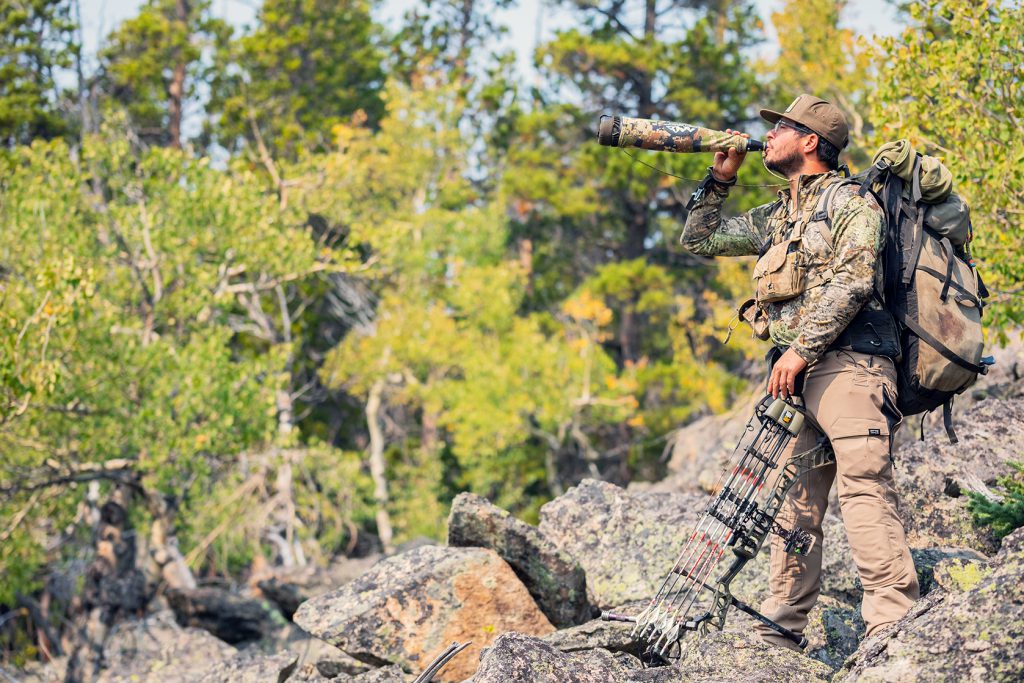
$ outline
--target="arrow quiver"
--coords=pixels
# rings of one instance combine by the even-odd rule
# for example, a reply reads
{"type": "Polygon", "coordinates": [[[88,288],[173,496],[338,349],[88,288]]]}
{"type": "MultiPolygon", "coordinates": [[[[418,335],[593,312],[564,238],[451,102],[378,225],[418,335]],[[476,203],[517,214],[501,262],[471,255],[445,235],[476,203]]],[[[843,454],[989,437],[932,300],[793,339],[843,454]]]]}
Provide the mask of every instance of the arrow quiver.
{"type": "Polygon", "coordinates": [[[803,647],[807,640],[756,612],[733,596],[730,589],[731,582],[747,563],[756,556],[770,532],[784,538],[786,552],[807,554],[815,542],[811,534],[799,528],[785,529],[776,520],[785,496],[798,477],[810,470],[833,462],[833,454],[825,437],[819,438],[813,448],[780,461],[790,442],[809,423],[821,434],[820,430],[802,408],[784,399],[767,396],[759,404],[733,454],[731,466],[722,476],[723,484],[711,501],[674,564],[647,608],[634,618],[608,614],[605,619],[635,621],[633,635],[646,645],[645,652],[650,662],[661,662],[679,655],[678,644],[687,631],[706,632],[711,629],[723,630],[728,609],[734,606],[803,647]],[[724,561],[729,550],[732,561],[724,561]]]}

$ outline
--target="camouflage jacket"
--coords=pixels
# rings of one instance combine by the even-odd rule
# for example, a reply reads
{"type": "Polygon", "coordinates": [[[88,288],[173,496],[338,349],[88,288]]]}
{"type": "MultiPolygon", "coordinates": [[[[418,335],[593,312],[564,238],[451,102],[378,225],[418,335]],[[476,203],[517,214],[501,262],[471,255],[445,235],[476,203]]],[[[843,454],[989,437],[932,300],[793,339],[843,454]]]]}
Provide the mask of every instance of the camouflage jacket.
{"type": "Polygon", "coordinates": [[[798,183],[798,200],[794,211],[790,211],[790,189],[781,190],[777,201],[757,207],[738,217],[722,218],[721,208],[729,189],[711,182],[689,212],[680,241],[687,250],[705,256],[729,256],[758,255],[763,249],[788,237],[801,220],[807,226],[801,244],[809,263],[808,274],[825,281],[792,299],[761,305],[768,317],[770,339],[776,346],[792,348],[810,364],[819,358],[863,307],[881,308],[881,304],[871,296],[876,287],[881,292],[880,254],[884,240],[882,210],[872,196],[859,197],[855,186],[841,186],[832,197],[832,226],[830,232],[823,222],[816,226],[824,229],[810,229],[812,216],[823,208],[818,206],[822,194],[828,186],[842,179],[834,172],[800,177],[798,183]]]}

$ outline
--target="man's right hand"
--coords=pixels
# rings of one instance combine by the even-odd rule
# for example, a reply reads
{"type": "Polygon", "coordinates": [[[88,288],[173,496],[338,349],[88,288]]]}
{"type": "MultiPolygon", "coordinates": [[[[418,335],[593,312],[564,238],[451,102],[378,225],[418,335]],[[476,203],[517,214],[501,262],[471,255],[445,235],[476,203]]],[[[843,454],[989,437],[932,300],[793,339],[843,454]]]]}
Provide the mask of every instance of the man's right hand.
{"type": "MultiPolygon", "coordinates": [[[[739,153],[734,149],[730,149],[726,152],[716,152],[712,168],[712,173],[715,178],[724,182],[729,182],[736,178],[738,170],[745,160],[746,153],[739,153]]],[[[749,139],[749,134],[741,133],[727,128],[726,133],[740,135],[749,139]]]]}

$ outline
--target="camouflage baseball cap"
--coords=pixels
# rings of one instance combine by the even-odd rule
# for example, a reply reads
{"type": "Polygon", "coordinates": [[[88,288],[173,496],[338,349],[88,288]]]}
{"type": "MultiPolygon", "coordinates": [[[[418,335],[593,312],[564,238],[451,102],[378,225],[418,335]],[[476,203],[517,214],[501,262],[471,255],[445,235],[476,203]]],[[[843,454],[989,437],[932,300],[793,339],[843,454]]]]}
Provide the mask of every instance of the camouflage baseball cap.
{"type": "Polygon", "coordinates": [[[849,143],[849,129],[844,115],[838,108],[826,101],[806,93],[798,96],[783,113],[767,109],[761,109],[759,113],[762,118],[773,124],[784,118],[803,125],[831,143],[841,150],[849,143]]]}

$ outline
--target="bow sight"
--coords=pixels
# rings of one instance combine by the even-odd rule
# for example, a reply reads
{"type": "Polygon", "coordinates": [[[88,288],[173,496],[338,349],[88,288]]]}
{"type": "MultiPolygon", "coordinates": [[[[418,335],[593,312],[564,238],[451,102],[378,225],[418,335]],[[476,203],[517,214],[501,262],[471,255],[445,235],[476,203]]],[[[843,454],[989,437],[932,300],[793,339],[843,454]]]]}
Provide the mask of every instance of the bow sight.
{"type": "Polygon", "coordinates": [[[806,646],[806,639],[764,616],[732,595],[729,585],[745,564],[756,556],[770,532],[784,539],[786,552],[807,554],[815,542],[811,534],[799,528],[787,529],[775,521],[787,492],[801,474],[832,461],[832,453],[825,438],[820,436],[812,449],[791,456],[781,467],[779,461],[792,439],[800,433],[807,420],[821,435],[821,431],[802,408],[784,399],[767,396],[759,402],[733,455],[733,464],[723,475],[725,482],[708,504],[697,526],[649,605],[636,617],[604,613],[605,620],[636,622],[632,635],[645,644],[645,659],[654,664],[678,656],[678,644],[687,630],[705,633],[712,628],[723,630],[728,609],[733,605],[802,647],[806,646]],[[732,550],[733,560],[717,572],[727,550],[732,550]]]}

